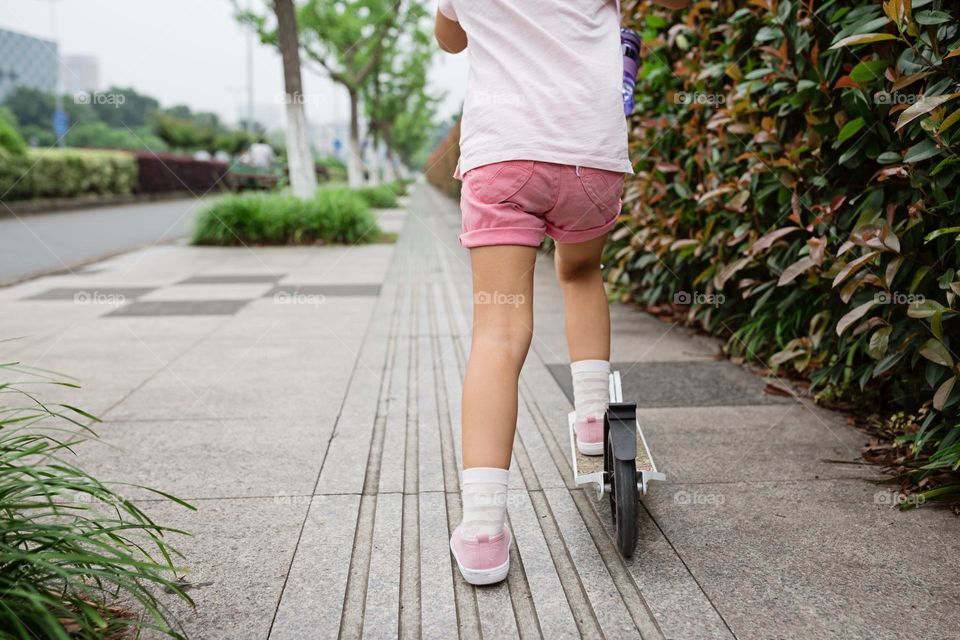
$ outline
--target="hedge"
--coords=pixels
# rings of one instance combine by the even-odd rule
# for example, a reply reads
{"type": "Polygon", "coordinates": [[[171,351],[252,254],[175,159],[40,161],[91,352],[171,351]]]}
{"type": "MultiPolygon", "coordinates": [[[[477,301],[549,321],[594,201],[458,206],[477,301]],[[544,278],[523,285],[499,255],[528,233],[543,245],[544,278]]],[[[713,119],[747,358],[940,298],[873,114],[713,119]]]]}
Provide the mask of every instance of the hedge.
{"type": "Polygon", "coordinates": [[[85,194],[121,195],[130,193],[137,176],[137,167],[133,158],[124,152],[81,150],[44,150],[28,149],[24,154],[18,155],[0,151],[0,192],[2,199],[8,201],[35,198],[73,197],[85,194]]]}
{"type": "Polygon", "coordinates": [[[294,245],[319,243],[359,243],[377,241],[381,235],[376,219],[363,197],[353,191],[342,188],[326,188],[318,190],[314,198],[305,200],[286,194],[259,194],[228,195],[215,200],[200,213],[193,237],[194,245],[228,245],[269,244],[294,245]]]}
{"type": "Polygon", "coordinates": [[[228,190],[230,186],[225,179],[228,171],[227,163],[211,160],[199,160],[187,155],[142,151],[134,153],[138,169],[138,177],[134,192],[148,194],[169,192],[188,191],[200,196],[212,191],[228,190]]]}
{"type": "Polygon", "coordinates": [[[960,99],[960,6],[944,0],[835,1],[757,0],[745,4],[726,0],[700,0],[684,13],[669,15],[646,0],[626,7],[627,23],[642,33],[645,48],[631,124],[631,152],[637,174],[626,182],[624,215],[606,255],[607,276],[623,300],[677,312],[683,320],[725,337],[728,352],[764,363],[781,373],[806,377],[818,399],[850,403],[879,412],[884,430],[896,436],[900,457],[887,458],[926,500],[960,498],[960,366],[956,295],[960,294],[960,188],[960,99]]]}
{"type": "Polygon", "coordinates": [[[460,154],[459,146],[460,128],[459,121],[450,131],[444,139],[440,142],[427,159],[424,170],[427,181],[451,196],[459,198],[460,193],[460,182],[453,177],[460,154]]]}

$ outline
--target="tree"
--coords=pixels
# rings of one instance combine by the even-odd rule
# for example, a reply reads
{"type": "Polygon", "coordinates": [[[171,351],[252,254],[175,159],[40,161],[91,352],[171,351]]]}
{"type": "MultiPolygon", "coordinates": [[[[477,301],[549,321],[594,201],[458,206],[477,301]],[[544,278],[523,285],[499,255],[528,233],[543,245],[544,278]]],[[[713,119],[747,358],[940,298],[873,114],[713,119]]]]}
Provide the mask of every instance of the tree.
{"type": "Polygon", "coordinates": [[[413,157],[428,140],[438,99],[430,94],[427,87],[427,76],[433,53],[433,44],[427,12],[419,5],[414,5],[397,21],[397,35],[392,46],[382,57],[373,79],[364,90],[364,100],[369,120],[369,130],[375,150],[381,140],[386,144],[389,168],[397,172],[400,159],[409,165],[413,157]]]}
{"type": "Polygon", "coordinates": [[[272,13],[275,24],[269,26],[267,17],[250,11],[240,10],[236,2],[237,18],[255,28],[262,42],[276,46],[280,51],[284,73],[285,106],[287,123],[286,130],[286,153],[291,186],[294,194],[303,198],[312,197],[316,189],[316,178],[310,146],[302,84],[298,22],[296,11],[292,0],[272,0],[272,13]]]}
{"type": "Polygon", "coordinates": [[[309,0],[299,11],[304,51],[308,58],[321,66],[333,81],[347,89],[350,103],[350,135],[348,161],[348,180],[351,186],[359,186],[362,182],[362,152],[359,129],[361,92],[376,71],[385,51],[392,47],[397,37],[396,26],[407,12],[422,8],[416,0],[409,0],[409,5],[405,7],[404,0],[343,0],[337,3],[326,0],[309,0]]]}

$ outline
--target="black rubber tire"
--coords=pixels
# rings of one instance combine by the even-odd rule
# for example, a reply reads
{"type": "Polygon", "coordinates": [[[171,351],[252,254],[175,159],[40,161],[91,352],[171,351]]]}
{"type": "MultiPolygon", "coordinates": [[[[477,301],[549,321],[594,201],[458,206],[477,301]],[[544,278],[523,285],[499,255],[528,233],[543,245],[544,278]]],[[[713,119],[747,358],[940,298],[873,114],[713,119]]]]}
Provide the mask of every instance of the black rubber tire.
{"type": "Polygon", "coordinates": [[[624,557],[632,557],[636,544],[636,526],[638,493],[637,488],[637,474],[634,460],[626,461],[613,459],[612,463],[613,469],[611,487],[611,500],[613,504],[614,525],[618,549],[624,557]]]}

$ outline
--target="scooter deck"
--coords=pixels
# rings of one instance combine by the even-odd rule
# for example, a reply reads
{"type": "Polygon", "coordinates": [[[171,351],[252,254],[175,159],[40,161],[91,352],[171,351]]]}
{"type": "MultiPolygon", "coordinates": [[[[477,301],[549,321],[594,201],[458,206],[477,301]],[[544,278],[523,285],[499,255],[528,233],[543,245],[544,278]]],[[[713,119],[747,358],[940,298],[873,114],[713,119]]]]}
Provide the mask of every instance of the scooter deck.
{"type": "MultiPolygon", "coordinates": [[[[575,431],[575,412],[570,412],[568,416],[568,427],[574,477],[577,486],[592,484],[596,485],[601,494],[605,491],[604,474],[604,460],[602,455],[590,456],[583,454],[577,449],[575,431]]],[[[666,477],[664,473],[658,471],[654,462],[641,428],[638,421],[636,426],[637,432],[637,453],[635,462],[638,474],[638,486],[645,495],[647,491],[648,481],[653,480],[665,481],[666,477]]],[[[622,402],[622,395],[619,372],[612,372],[610,376],[610,402],[622,402]]]]}

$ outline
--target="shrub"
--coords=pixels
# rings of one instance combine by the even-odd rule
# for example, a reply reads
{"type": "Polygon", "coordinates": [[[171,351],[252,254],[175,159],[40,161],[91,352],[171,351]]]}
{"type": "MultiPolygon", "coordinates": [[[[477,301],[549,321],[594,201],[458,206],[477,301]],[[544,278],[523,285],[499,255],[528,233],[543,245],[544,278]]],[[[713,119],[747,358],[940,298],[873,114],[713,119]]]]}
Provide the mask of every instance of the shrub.
{"type": "Polygon", "coordinates": [[[376,208],[392,208],[398,205],[396,191],[389,185],[382,185],[374,187],[361,187],[353,190],[370,206],[376,208]]]}
{"type": "Polygon", "coordinates": [[[136,152],[135,156],[138,169],[138,177],[135,189],[136,193],[150,194],[183,191],[189,191],[198,196],[214,191],[227,189],[228,185],[225,179],[228,169],[228,164],[212,160],[198,160],[191,156],[166,153],[136,152]]]}
{"type": "Polygon", "coordinates": [[[25,154],[27,146],[17,129],[15,121],[11,113],[5,108],[0,107],[0,153],[5,152],[10,154],[19,156],[25,154]]]}
{"type": "Polygon", "coordinates": [[[124,152],[83,150],[41,150],[29,149],[25,155],[0,155],[0,191],[6,200],[59,197],[73,197],[86,194],[118,195],[129,194],[137,176],[137,167],[133,158],[124,152]]]}
{"type": "Polygon", "coordinates": [[[394,192],[397,197],[401,197],[406,195],[408,191],[407,183],[403,180],[397,179],[399,180],[395,180],[388,185],[394,192]]]}
{"type": "MultiPolygon", "coordinates": [[[[631,148],[637,173],[626,185],[624,219],[607,251],[608,277],[624,299],[657,306],[676,304],[688,321],[727,337],[728,351],[809,377],[820,398],[853,400],[886,413],[903,412],[898,440],[911,446],[913,480],[960,468],[960,423],[956,321],[960,263],[959,125],[960,9],[953,2],[904,0],[806,3],[788,0],[759,0],[747,4],[718,0],[697,2],[674,27],[645,1],[635,6],[629,23],[644,35],[645,55],[636,89],[637,109],[631,120],[631,148]]],[[[928,492],[926,498],[960,496],[956,477],[936,478],[954,485],[928,492]]]]}
{"type": "Polygon", "coordinates": [[[264,244],[357,243],[375,241],[381,235],[375,218],[369,207],[360,195],[347,189],[339,188],[319,189],[314,198],[305,200],[284,194],[254,194],[230,195],[218,199],[201,212],[193,238],[194,244],[211,245],[264,244]]]}
{"type": "MultiPolygon", "coordinates": [[[[3,637],[56,639],[123,637],[125,632],[151,629],[179,639],[154,593],[162,589],[190,603],[191,599],[180,587],[165,537],[178,531],[157,525],[132,502],[74,465],[69,459],[79,444],[96,436],[83,422],[97,419],[66,404],[45,406],[37,398],[37,384],[73,386],[13,363],[0,364],[0,374],[30,382],[29,391],[21,390],[16,383],[0,383],[4,400],[0,407],[0,627],[3,637]],[[130,611],[131,604],[137,604],[143,611],[130,611]]],[[[194,509],[176,498],[153,491],[158,495],[194,509]]]]}

